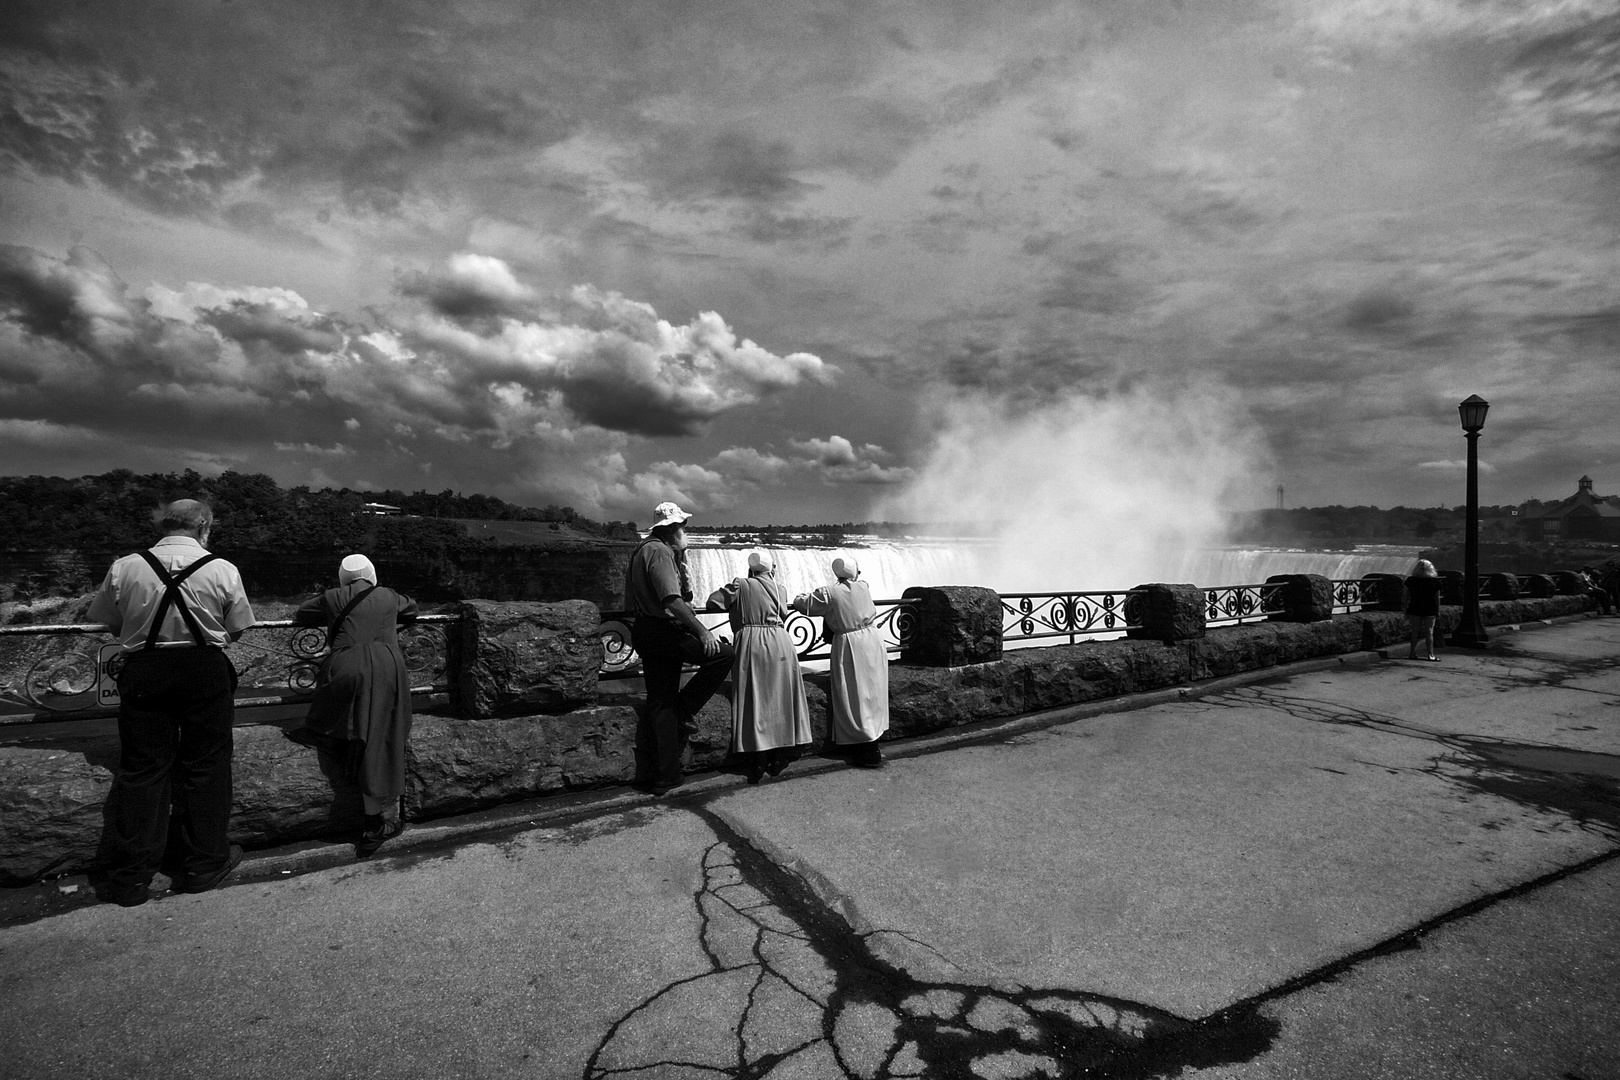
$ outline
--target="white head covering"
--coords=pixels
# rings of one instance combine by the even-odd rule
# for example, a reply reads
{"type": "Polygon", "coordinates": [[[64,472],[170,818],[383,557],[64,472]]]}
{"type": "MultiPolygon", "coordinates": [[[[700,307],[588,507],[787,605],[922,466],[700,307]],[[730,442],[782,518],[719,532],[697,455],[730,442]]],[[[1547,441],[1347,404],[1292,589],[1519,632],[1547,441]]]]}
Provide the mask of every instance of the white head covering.
{"type": "Polygon", "coordinates": [[[859,567],[855,559],[849,556],[833,559],[832,566],[833,573],[838,580],[854,579],[858,577],[859,567]]]}
{"type": "Polygon", "coordinates": [[[653,528],[671,524],[678,524],[690,519],[691,515],[682,510],[674,501],[667,501],[657,505],[654,509],[655,519],[653,523],[653,528]]]}
{"type": "Polygon", "coordinates": [[[338,576],[340,585],[347,585],[357,580],[365,580],[374,585],[377,584],[377,573],[374,566],[367,556],[360,554],[350,554],[342,560],[338,576]]]}
{"type": "Polygon", "coordinates": [[[773,572],[774,568],[774,561],[769,553],[762,549],[749,552],[748,561],[749,574],[773,572]]]}

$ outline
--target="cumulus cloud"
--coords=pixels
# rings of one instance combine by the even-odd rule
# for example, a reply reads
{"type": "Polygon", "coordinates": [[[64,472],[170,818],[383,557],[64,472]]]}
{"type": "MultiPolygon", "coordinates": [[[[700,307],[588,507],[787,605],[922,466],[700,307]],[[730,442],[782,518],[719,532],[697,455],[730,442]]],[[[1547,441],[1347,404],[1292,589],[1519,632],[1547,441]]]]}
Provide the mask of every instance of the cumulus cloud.
{"type": "MultiPolygon", "coordinates": [[[[1429,472],[1455,474],[1465,474],[1467,469],[1467,462],[1465,458],[1458,460],[1438,460],[1421,462],[1415,467],[1429,472]]],[[[1496,467],[1488,462],[1480,461],[1478,467],[1480,474],[1492,474],[1497,471],[1496,467]]]]}
{"type": "MultiPolygon", "coordinates": [[[[427,292],[428,309],[375,311],[376,327],[313,309],[297,294],[285,289],[234,289],[199,283],[135,293],[95,254],[80,248],[63,260],[26,247],[0,247],[0,404],[15,416],[11,438],[56,439],[68,419],[135,439],[171,439],[262,447],[280,454],[362,464],[378,455],[487,476],[515,466],[530,473],[518,486],[570,496],[594,510],[640,506],[658,493],[727,506],[728,476],[708,466],[668,461],[633,470],[623,453],[634,435],[691,433],[710,420],[796,386],[831,381],[835,370],[807,352],[778,355],[739,335],[716,312],[703,312],[682,326],[660,318],[651,305],[582,285],[546,302],[499,260],[479,256],[453,259],[441,280],[505,305],[514,315],[453,319],[427,292]]],[[[772,466],[763,456],[752,463],[723,458],[751,483],[769,482],[772,466]]]]}

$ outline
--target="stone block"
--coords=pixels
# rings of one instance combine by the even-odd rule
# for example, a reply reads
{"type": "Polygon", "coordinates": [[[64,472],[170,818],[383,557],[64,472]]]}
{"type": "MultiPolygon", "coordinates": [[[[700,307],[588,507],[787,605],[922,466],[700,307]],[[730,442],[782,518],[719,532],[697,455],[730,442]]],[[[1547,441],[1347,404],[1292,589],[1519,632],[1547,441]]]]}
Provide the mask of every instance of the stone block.
{"type": "Polygon", "coordinates": [[[1514,575],[1507,573],[1491,573],[1485,580],[1485,587],[1482,595],[1492,600],[1514,600],[1520,595],[1519,579],[1514,575]]]}
{"type": "Polygon", "coordinates": [[[890,707],[891,737],[913,736],[983,720],[1016,715],[1024,711],[1024,669],[1007,660],[990,663],[947,668],[892,664],[890,670],[890,707]]]}
{"type": "Polygon", "coordinates": [[[1192,679],[1192,661],[1187,647],[1181,643],[1168,644],[1155,641],[1126,641],[1119,643],[1127,651],[1131,673],[1131,686],[1134,693],[1188,684],[1192,679]]]}
{"type": "Polygon", "coordinates": [[[1266,584],[1283,586],[1278,590],[1281,609],[1269,615],[1269,619],[1288,622],[1316,622],[1331,619],[1333,614],[1333,592],[1331,580],[1321,575],[1311,574],[1288,574],[1268,576],[1266,584]]]}
{"type": "Polygon", "coordinates": [[[359,788],[344,775],[344,763],[338,755],[296,741],[288,735],[294,727],[266,724],[238,726],[234,732],[233,767],[233,809],[229,833],[234,841],[251,846],[351,832],[360,827],[364,813],[359,788]]]}
{"type": "Polygon", "coordinates": [[[1213,628],[1201,640],[1189,643],[1190,674],[1193,680],[1221,677],[1276,664],[1277,630],[1270,623],[1213,628]]]}
{"type": "Polygon", "coordinates": [[[695,716],[697,731],[689,740],[684,768],[688,771],[700,771],[721,767],[729,754],[732,736],[731,684],[728,679],[695,716]]]}
{"type": "Polygon", "coordinates": [[[434,817],[574,788],[629,781],[634,777],[634,743],[637,715],[635,709],[623,705],[590,707],[563,714],[522,717],[459,719],[427,715],[416,718],[407,756],[407,813],[413,817],[434,817]]]}
{"type": "Polygon", "coordinates": [[[1550,575],[1536,574],[1524,578],[1522,582],[1524,591],[1530,598],[1546,598],[1556,595],[1558,591],[1557,585],[1550,575]]]}
{"type": "Polygon", "coordinates": [[[449,635],[448,676],[454,710],[465,718],[490,718],[541,713],[560,714],[595,703],[603,650],[597,631],[601,621],[598,607],[586,601],[557,602],[468,600],[455,607],[462,620],[449,635]]]}
{"type": "Polygon", "coordinates": [[[1586,593],[1588,587],[1581,575],[1571,571],[1557,571],[1551,575],[1556,585],[1557,593],[1565,595],[1582,595],[1586,593]]]}
{"type": "Polygon", "coordinates": [[[46,875],[82,871],[95,854],[102,829],[103,809],[117,759],[117,738],[113,736],[96,739],[74,740],[62,747],[43,748],[14,746],[0,747],[0,885],[20,885],[46,875]]]}
{"type": "Polygon", "coordinates": [[[1126,694],[1131,690],[1131,652],[1116,642],[1087,642],[1080,644],[1018,650],[1008,653],[1004,662],[1022,673],[1024,708],[1030,712],[1126,694]]]}
{"type": "Polygon", "coordinates": [[[1326,656],[1337,655],[1340,651],[1340,635],[1334,619],[1322,621],[1302,623],[1279,622],[1273,625],[1276,635],[1276,645],[1273,663],[1288,664],[1326,656]]]}
{"type": "Polygon", "coordinates": [[[996,661],[1002,655],[1002,604],[999,596],[994,590],[965,586],[908,587],[901,598],[912,602],[913,628],[911,637],[902,654],[902,661],[907,664],[936,667],[951,667],[996,661]]]}
{"type": "Polygon", "coordinates": [[[1206,600],[1204,591],[1194,584],[1149,583],[1136,586],[1131,601],[1132,609],[1141,625],[1128,628],[1127,637],[1166,642],[1180,641],[1201,638],[1205,633],[1206,600]]]}
{"type": "Polygon", "coordinates": [[[1363,610],[1402,611],[1404,607],[1404,578],[1394,574],[1370,574],[1362,577],[1363,602],[1363,610]]]}

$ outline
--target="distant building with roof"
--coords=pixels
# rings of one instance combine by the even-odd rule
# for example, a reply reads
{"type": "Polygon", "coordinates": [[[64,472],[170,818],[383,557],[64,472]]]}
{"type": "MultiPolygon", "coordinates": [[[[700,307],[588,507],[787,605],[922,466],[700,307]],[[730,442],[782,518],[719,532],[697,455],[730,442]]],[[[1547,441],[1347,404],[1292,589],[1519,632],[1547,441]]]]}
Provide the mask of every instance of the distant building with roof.
{"type": "Polygon", "coordinates": [[[396,516],[402,513],[400,507],[378,502],[368,502],[363,504],[362,509],[364,513],[382,516],[396,516]]]}
{"type": "Polygon", "coordinates": [[[1528,539],[1582,539],[1620,542],[1620,496],[1599,496],[1594,493],[1592,478],[1583,475],[1579,480],[1577,492],[1560,502],[1527,511],[1521,520],[1528,539]]]}

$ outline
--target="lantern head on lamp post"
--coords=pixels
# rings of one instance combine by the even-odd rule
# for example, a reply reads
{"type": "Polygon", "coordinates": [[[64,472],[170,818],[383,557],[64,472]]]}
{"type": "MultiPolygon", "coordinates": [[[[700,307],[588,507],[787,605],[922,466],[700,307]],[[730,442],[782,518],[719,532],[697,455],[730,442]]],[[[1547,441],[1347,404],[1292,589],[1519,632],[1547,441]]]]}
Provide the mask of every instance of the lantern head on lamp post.
{"type": "Polygon", "coordinates": [[[1478,522],[1479,515],[1477,443],[1488,409],[1488,402],[1476,395],[1471,395],[1458,405],[1461,424],[1468,444],[1467,463],[1467,508],[1465,532],[1465,558],[1462,611],[1458,627],[1450,637],[1450,644],[1476,648],[1484,647],[1488,639],[1479,611],[1478,522]]]}

